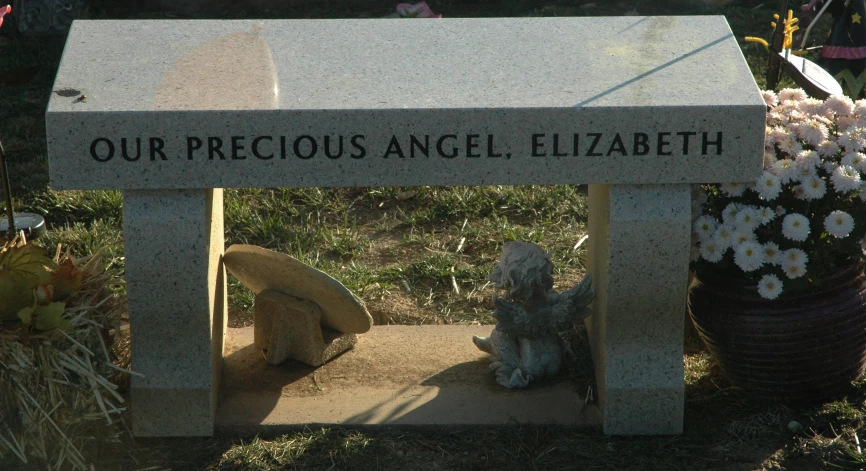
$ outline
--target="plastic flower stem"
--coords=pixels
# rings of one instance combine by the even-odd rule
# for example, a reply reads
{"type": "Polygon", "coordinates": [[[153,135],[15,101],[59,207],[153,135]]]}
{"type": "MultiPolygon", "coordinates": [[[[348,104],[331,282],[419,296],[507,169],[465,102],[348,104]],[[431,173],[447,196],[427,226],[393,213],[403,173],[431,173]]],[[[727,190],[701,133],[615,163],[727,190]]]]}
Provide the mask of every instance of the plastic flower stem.
{"type": "Polygon", "coordinates": [[[14,239],[16,232],[14,224],[14,218],[12,206],[12,201],[9,178],[3,150],[2,141],[0,141],[0,178],[2,178],[2,185],[6,206],[6,211],[8,219],[8,228],[6,236],[8,240],[14,239]]]}

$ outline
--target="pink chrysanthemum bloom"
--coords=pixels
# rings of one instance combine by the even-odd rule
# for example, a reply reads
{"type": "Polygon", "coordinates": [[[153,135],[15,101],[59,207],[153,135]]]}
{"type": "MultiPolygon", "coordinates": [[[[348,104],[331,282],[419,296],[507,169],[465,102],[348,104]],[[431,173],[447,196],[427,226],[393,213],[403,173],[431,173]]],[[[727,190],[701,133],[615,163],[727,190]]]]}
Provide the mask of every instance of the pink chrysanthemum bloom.
{"type": "Polygon", "coordinates": [[[832,140],[824,141],[817,146],[816,147],[816,151],[823,157],[828,157],[836,155],[840,150],[839,144],[832,140]]]}
{"type": "Polygon", "coordinates": [[[824,104],[822,100],[816,99],[811,97],[807,97],[806,99],[802,101],[797,104],[799,110],[807,114],[815,114],[824,104]]]}
{"type": "Polygon", "coordinates": [[[813,146],[817,146],[828,138],[828,130],[826,126],[815,120],[807,120],[794,126],[794,129],[798,137],[813,146]]]}
{"type": "Polygon", "coordinates": [[[854,103],[849,97],[842,95],[833,95],[826,100],[824,105],[826,110],[839,117],[851,115],[854,111],[854,103]]]}
{"type": "Polygon", "coordinates": [[[848,151],[861,151],[864,147],[864,143],[866,143],[866,127],[858,126],[849,129],[839,136],[838,143],[848,151]]]}
{"type": "Polygon", "coordinates": [[[807,94],[801,89],[797,89],[785,88],[780,91],[777,96],[779,103],[783,103],[791,101],[798,102],[805,100],[807,98],[807,94]]]}
{"type": "Polygon", "coordinates": [[[851,128],[856,126],[861,125],[861,120],[855,117],[851,116],[841,116],[836,119],[836,125],[839,133],[844,132],[851,128]]]}
{"type": "Polygon", "coordinates": [[[866,117],[866,99],[861,99],[854,102],[854,108],[853,113],[860,117],[866,117]]]}
{"type": "Polygon", "coordinates": [[[782,122],[788,124],[794,124],[803,122],[809,119],[809,116],[801,111],[797,107],[792,107],[791,111],[783,115],[782,122]]]}
{"type": "Polygon", "coordinates": [[[795,155],[803,150],[803,147],[801,143],[797,141],[796,136],[793,131],[785,127],[785,133],[780,137],[777,136],[776,141],[776,147],[783,152],[790,155],[795,155]]]}
{"type": "Polygon", "coordinates": [[[770,107],[776,106],[778,104],[778,100],[777,96],[774,91],[770,90],[762,90],[762,97],[766,105],[770,107]]]}

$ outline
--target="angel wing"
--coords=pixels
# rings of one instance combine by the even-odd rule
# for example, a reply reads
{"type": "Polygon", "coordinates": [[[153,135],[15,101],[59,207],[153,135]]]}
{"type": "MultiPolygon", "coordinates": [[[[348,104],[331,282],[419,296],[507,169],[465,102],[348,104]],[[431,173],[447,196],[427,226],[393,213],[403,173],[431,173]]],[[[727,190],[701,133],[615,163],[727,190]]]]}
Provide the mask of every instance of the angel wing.
{"type": "Polygon", "coordinates": [[[588,275],[576,286],[562,293],[549,296],[550,303],[546,306],[531,311],[527,310],[524,304],[517,302],[513,302],[494,296],[495,309],[494,314],[498,321],[496,329],[510,335],[520,337],[536,337],[548,335],[553,335],[571,328],[573,323],[583,319],[591,313],[588,307],[594,296],[591,274],[588,275]]]}

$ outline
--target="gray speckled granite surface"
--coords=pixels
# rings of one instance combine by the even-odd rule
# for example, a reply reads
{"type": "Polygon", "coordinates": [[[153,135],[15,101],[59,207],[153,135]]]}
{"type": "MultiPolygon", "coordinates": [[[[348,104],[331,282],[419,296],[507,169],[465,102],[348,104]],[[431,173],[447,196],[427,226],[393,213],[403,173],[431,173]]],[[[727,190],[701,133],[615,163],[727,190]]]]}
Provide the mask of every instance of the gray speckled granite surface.
{"type": "Polygon", "coordinates": [[[589,185],[589,243],[588,270],[593,274],[596,296],[591,306],[592,314],[586,321],[591,340],[604,433],[620,435],[676,434],[682,433],[684,408],[683,332],[686,304],[691,224],[690,185],[589,185]]]}
{"type": "Polygon", "coordinates": [[[46,116],[52,186],[56,188],[109,188],[138,189],[264,186],[334,186],[539,183],[667,183],[751,180],[760,172],[764,106],[750,72],[723,17],[701,17],[531,18],[445,19],[431,21],[365,20],[162,21],[77,21],[71,29],[54,88],[79,90],[88,100],[53,93],[46,116]],[[425,158],[417,145],[415,158],[410,157],[413,135],[429,149],[425,158]],[[332,159],[325,154],[326,135],[331,156],[339,155],[338,142],[343,138],[343,155],[332,159]],[[134,150],[137,137],[141,139],[141,157],[134,150]],[[713,144],[722,132],[722,152],[713,144]],[[574,134],[578,135],[577,156],[574,151],[574,134]]]}

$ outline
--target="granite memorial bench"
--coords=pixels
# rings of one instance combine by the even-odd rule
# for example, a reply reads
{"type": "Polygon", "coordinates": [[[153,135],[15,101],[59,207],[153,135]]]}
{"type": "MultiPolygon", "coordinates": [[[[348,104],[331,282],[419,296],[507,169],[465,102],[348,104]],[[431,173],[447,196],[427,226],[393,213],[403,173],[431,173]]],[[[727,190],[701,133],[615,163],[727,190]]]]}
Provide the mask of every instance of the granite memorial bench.
{"type": "Polygon", "coordinates": [[[46,117],[51,186],[55,189],[122,189],[125,256],[134,369],[144,377],[132,377],[131,392],[134,432],[141,436],[211,435],[213,430],[226,321],[222,188],[232,187],[351,187],[356,186],[589,184],[589,268],[598,291],[588,320],[604,431],[610,434],[676,434],[682,431],[684,399],[683,338],[691,229],[690,184],[704,182],[753,181],[761,170],[765,104],[724,17],[700,17],[521,18],[416,20],[76,21],[69,34],[54,89],[46,117]]]}

